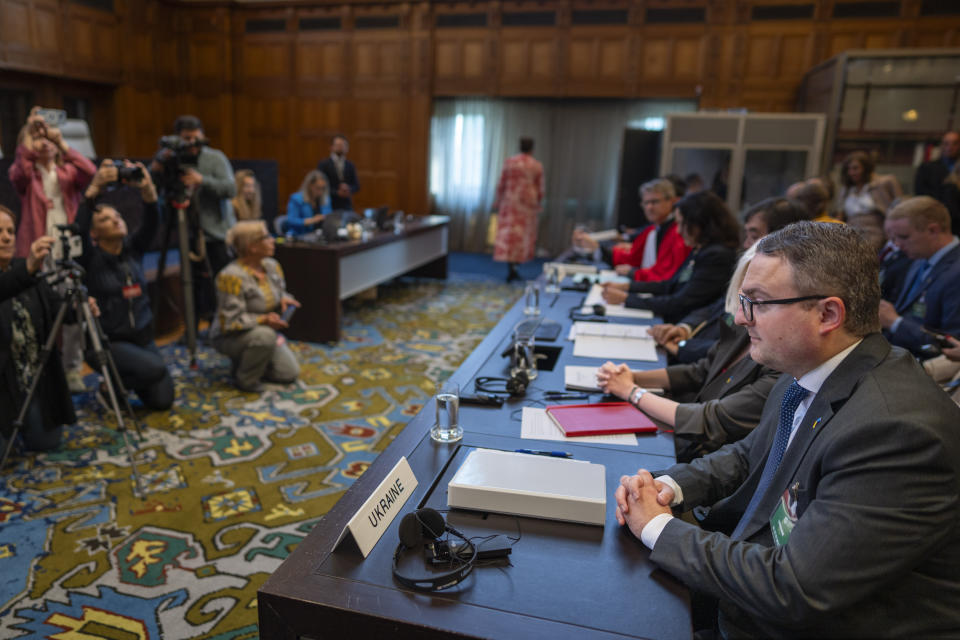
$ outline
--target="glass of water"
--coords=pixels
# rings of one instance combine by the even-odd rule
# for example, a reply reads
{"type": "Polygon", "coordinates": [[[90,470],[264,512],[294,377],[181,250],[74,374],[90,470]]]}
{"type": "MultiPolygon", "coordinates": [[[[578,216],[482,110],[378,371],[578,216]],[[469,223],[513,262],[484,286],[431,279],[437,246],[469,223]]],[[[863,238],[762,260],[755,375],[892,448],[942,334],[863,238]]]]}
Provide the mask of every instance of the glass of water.
{"type": "Polygon", "coordinates": [[[559,284],[560,280],[559,275],[559,269],[555,266],[549,268],[546,275],[546,280],[545,293],[550,294],[555,294],[559,293],[561,289],[559,284]]]}
{"type": "Polygon", "coordinates": [[[540,283],[537,281],[527,281],[525,289],[525,299],[524,314],[529,315],[540,315],[540,283]]]}
{"type": "Polygon", "coordinates": [[[448,381],[437,383],[435,396],[436,406],[436,422],[431,431],[431,438],[436,441],[446,443],[458,442],[463,436],[463,430],[459,423],[458,413],[459,409],[459,383],[448,381]]]}

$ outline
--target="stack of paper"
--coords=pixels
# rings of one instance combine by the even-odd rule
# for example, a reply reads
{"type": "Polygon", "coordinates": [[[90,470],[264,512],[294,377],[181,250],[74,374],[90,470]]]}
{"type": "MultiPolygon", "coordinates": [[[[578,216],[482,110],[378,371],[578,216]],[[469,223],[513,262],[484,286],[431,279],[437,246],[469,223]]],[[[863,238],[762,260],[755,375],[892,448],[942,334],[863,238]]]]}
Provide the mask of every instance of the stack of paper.
{"type": "Polygon", "coordinates": [[[609,359],[628,360],[657,361],[656,343],[646,332],[646,326],[634,325],[577,322],[570,330],[575,339],[573,356],[609,359]]]}
{"type": "Polygon", "coordinates": [[[567,389],[598,392],[600,389],[598,385],[596,375],[599,367],[594,366],[582,366],[566,365],[564,368],[564,374],[565,386],[567,389]]]}
{"type": "MultiPolygon", "coordinates": [[[[582,311],[585,313],[592,313],[592,306],[596,304],[604,305],[606,315],[616,317],[621,317],[643,319],[653,319],[653,313],[647,310],[628,308],[623,304],[613,305],[605,303],[602,296],[602,286],[596,283],[591,289],[584,303],[582,311]]],[[[649,294],[637,294],[643,297],[650,297],[649,294]]]]}
{"type": "Polygon", "coordinates": [[[476,449],[471,451],[448,485],[448,506],[469,509],[599,525],[604,525],[606,518],[605,466],[584,461],[487,449],[476,449]]]}

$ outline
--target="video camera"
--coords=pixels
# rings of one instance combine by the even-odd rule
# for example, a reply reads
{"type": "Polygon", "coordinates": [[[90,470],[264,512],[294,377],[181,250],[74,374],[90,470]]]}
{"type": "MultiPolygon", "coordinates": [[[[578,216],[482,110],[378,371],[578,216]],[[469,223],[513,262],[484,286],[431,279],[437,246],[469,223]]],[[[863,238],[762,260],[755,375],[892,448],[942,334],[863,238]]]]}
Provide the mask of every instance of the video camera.
{"type": "Polygon", "coordinates": [[[157,158],[162,167],[162,172],[158,187],[167,194],[167,196],[175,201],[181,201],[186,199],[186,193],[185,186],[180,179],[184,171],[184,167],[196,167],[201,148],[207,145],[207,141],[203,139],[187,142],[177,135],[167,135],[160,138],[159,142],[161,149],[167,150],[172,153],[158,154],[157,158]]]}

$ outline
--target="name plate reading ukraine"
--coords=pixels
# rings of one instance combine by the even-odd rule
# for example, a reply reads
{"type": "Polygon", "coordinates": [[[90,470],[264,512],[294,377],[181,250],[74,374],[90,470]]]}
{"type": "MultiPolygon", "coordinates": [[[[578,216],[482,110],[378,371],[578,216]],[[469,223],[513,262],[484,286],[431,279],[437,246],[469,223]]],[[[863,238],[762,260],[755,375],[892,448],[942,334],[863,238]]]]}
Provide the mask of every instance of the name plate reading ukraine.
{"type": "Polygon", "coordinates": [[[365,559],[406,502],[418,484],[410,465],[404,456],[397,463],[348,523],[346,527],[337,540],[337,546],[349,531],[365,559]]]}

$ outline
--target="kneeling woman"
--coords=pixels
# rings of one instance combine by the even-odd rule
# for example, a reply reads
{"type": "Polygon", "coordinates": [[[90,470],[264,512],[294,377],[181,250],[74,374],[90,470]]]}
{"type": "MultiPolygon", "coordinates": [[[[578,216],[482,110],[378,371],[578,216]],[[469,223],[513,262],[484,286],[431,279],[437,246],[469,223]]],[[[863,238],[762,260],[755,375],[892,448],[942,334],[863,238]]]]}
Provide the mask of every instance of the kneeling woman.
{"type": "Polygon", "coordinates": [[[285,289],[285,280],[279,263],[273,258],[275,247],[273,238],[262,221],[243,221],[238,223],[227,233],[227,241],[239,257],[220,272],[216,279],[218,303],[217,311],[210,333],[215,348],[230,358],[237,387],[245,391],[257,392],[263,390],[262,381],[292,383],[299,376],[299,365],[284,337],[276,332],[289,326],[281,317],[288,306],[300,307],[299,303],[285,289]]]}
{"type": "MultiPolygon", "coordinates": [[[[59,302],[58,298],[45,281],[34,278],[54,239],[43,236],[32,242],[27,259],[14,259],[15,241],[15,220],[12,212],[0,205],[0,457],[4,452],[16,418],[25,399],[28,386],[38,371],[42,349],[52,327],[59,302]]],[[[48,450],[56,448],[61,440],[63,425],[75,423],[76,419],[58,349],[53,349],[40,378],[36,391],[26,415],[21,435],[27,450],[48,450]]]]}

